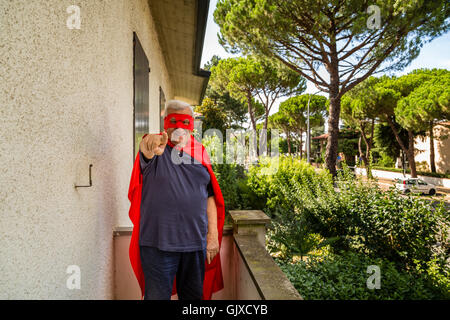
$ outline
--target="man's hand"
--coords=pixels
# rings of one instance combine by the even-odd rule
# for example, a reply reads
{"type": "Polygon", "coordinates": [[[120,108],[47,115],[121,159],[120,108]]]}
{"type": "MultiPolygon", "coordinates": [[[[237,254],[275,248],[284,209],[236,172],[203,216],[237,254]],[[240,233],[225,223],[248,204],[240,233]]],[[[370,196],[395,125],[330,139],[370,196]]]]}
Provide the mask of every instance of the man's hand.
{"type": "Polygon", "coordinates": [[[207,237],[207,247],[206,251],[207,259],[207,263],[210,264],[213,259],[219,252],[219,246],[218,235],[217,231],[215,232],[208,232],[207,237]]]}
{"type": "Polygon", "coordinates": [[[140,144],[140,150],[148,160],[154,157],[154,155],[160,155],[163,153],[165,148],[168,141],[168,136],[166,132],[164,131],[161,135],[155,134],[149,134],[143,138],[140,144]]]}
{"type": "Polygon", "coordinates": [[[207,215],[208,221],[207,244],[207,248],[206,252],[208,265],[209,265],[215,256],[219,251],[218,231],[217,224],[217,209],[214,196],[210,196],[207,200],[207,215]]]}

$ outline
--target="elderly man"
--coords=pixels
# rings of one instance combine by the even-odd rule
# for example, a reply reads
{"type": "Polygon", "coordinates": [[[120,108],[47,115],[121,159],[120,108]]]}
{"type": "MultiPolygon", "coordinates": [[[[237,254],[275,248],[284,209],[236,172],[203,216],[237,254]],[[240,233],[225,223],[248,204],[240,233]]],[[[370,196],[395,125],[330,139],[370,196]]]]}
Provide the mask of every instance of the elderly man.
{"type": "MultiPolygon", "coordinates": [[[[219,237],[224,223],[218,223],[219,212],[216,203],[220,206],[223,215],[223,198],[210,165],[204,163],[201,152],[199,160],[194,154],[192,146],[203,147],[192,136],[194,118],[191,106],[181,101],[172,100],[167,102],[164,114],[164,132],[160,134],[147,134],[142,138],[136,163],[139,157],[139,166],[142,182],[139,218],[133,213],[134,229],[139,226],[138,234],[139,254],[140,261],[133,262],[132,250],[137,244],[133,236],[130,248],[130,257],[139,281],[139,263],[141,264],[145,284],[144,299],[170,300],[172,293],[177,292],[179,300],[196,300],[204,298],[205,291],[211,294],[212,288],[204,289],[205,263],[210,264],[219,252],[219,237]]],[[[208,286],[218,287],[223,286],[219,260],[218,272],[210,272],[211,278],[206,280],[208,286]]],[[[133,230],[133,235],[136,236],[137,230],[133,230]]],[[[133,169],[132,180],[135,174],[133,169]]]]}

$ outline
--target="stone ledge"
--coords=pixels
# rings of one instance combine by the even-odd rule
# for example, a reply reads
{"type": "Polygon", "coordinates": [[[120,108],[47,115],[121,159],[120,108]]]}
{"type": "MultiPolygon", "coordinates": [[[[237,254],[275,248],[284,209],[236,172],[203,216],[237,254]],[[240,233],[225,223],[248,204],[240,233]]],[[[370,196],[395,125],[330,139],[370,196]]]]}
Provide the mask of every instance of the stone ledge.
{"type": "Polygon", "coordinates": [[[260,294],[262,299],[267,300],[304,300],[303,299],[284,273],[278,266],[264,247],[259,244],[255,236],[234,234],[234,239],[241,256],[260,294]]]}
{"type": "Polygon", "coordinates": [[[132,226],[118,226],[113,228],[113,236],[131,236],[133,228],[132,226]]]}
{"type": "Polygon", "coordinates": [[[242,225],[264,225],[270,222],[270,219],[263,211],[259,210],[230,210],[229,213],[233,222],[233,224],[242,225]]]}
{"type": "Polygon", "coordinates": [[[233,233],[233,226],[229,224],[225,224],[223,228],[223,236],[228,235],[232,235],[233,233]]]}

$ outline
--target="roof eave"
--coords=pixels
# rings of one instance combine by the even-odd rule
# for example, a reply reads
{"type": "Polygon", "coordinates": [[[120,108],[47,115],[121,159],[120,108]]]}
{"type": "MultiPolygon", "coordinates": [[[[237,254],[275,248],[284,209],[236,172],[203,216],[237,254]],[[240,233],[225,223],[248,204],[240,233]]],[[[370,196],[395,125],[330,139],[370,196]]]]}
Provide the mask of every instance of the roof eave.
{"type": "Polygon", "coordinates": [[[204,78],[202,90],[199,99],[198,104],[200,105],[204,97],[211,73],[210,71],[205,70],[200,67],[203,49],[204,39],[205,38],[207,21],[209,8],[209,0],[197,0],[197,21],[196,40],[195,49],[194,64],[194,68],[193,72],[197,75],[204,78]]]}

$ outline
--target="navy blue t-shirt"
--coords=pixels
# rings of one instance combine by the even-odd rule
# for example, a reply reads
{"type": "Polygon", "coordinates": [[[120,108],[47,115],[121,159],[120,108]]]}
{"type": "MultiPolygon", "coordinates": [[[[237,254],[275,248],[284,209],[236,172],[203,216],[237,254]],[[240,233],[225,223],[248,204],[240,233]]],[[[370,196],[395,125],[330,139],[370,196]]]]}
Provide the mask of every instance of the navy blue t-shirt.
{"type": "Polygon", "coordinates": [[[143,176],[143,183],[141,204],[139,245],[157,247],[159,250],[185,252],[202,250],[206,249],[206,237],[208,225],[208,220],[206,210],[208,197],[213,195],[209,172],[203,165],[183,151],[180,155],[178,151],[166,144],[164,154],[155,156],[151,159],[147,159],[140,151],[140,163],[143,176]]]}

